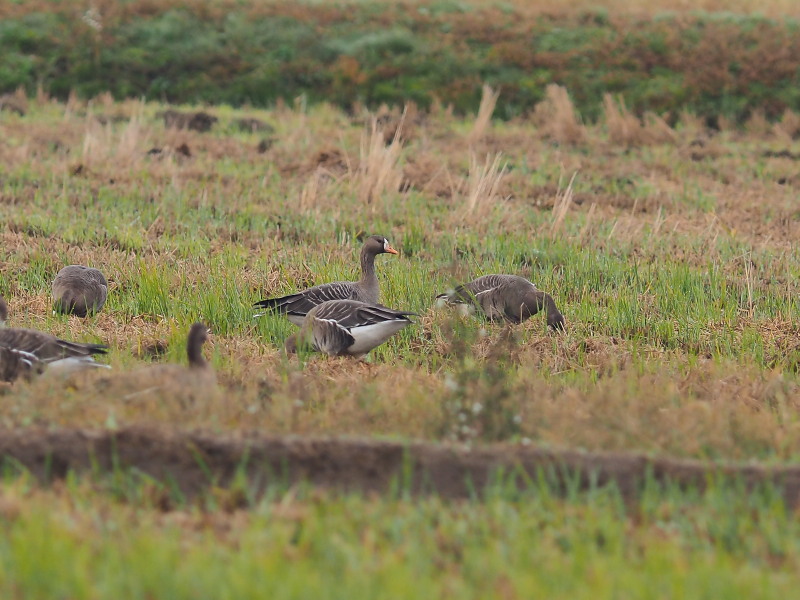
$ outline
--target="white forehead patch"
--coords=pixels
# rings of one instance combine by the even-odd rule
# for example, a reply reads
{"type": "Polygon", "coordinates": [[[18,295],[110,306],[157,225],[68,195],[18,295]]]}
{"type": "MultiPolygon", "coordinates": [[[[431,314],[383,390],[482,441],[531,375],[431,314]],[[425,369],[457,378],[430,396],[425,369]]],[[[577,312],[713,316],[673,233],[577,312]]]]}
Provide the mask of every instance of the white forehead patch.
{"type": "Polygon", "coordinates": [[[384,250],[386,250],[388,248],[389,244],[388,239],[384,238],[383,243],[384,250]]]}

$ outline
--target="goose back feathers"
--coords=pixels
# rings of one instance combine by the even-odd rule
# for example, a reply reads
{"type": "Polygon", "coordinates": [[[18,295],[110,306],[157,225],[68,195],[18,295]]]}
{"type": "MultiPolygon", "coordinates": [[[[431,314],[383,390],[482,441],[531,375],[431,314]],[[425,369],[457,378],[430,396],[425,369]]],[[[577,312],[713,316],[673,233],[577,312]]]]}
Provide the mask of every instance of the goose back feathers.
{"type": "Polygon", "coordinates": [[[331,300],[353,300],[370,304],[378,304],[380,294],[379,283],[374,266],[375,257],[381,253],[398,254],[385,237],[374,235],[366,239],[361,251],[360,260],[362,276],[359,281],[347,281],[335,282],[319,285],[290,295],[262,300],[253,305],[257,308],[261,308],[286,314],[290,321],[298,325],[303,322],[303,317],[316,306],[331,300]]]}
{"type": "Polygon", "coordinates": [[[555,330],[565,330],[565,319],[557,308],[553,299],[550,295],[537,289],[533,283],[519,276],[503,274],[490,274],[478,278],[470,282],[460,285],[451,293],[440,294],[437,299],[449,304],[467,305],[479,310],[490,320],[504,320],[514,323],[520,323],[544,309],[546,313],[548,326],[555,330]]]}
{"type": "Polygon", "coordinates": [[[70,265],[61,269],[52,284],[52,291],[54,303],[54,308],[57,312],[65,314],[74,314],[80,317],[85,317],[98,311],[103,307],[107,297],[108,284],[103,274],[97,269],[79,265],[70,265]]]}
{"type": "MultiPolygon", "coordinates": [[[[0,327],[0,379],[9,383],[21,377],[30,377],[45,371],[64,374],[85,368],[108,366],[94,362],[93,355],[107,353],[107,346],[98,344],[71,342],[37,330],[20,328],[10,328],[0,327]]],[[[7,320],[7,305],[4,299],[0,297],[0,326],[7,320]]]]}
{"type": "Polygon", "coordinates": [[[393,335],[405,327],[413,323],[408,317],[417,313],[399,311],[354,300],[332,300],[314,307],[304,317],[300,332],[289,337],[286,342],[286,352],[295,352],[299,348],[309,349],[331,355],[348,355],[360,357],[387,340],[393,335]]]}

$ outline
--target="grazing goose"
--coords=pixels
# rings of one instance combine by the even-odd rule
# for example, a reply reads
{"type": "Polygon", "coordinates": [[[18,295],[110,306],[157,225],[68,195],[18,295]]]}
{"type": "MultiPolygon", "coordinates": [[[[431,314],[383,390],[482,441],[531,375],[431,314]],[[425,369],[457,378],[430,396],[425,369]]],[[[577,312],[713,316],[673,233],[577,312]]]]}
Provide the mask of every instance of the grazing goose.
{"type": "Polygon", "coordinates": [[[565,320],[550,295],[537,289],[533,283],[519,276],[503,274],[490,274],[478,278],[468,283],[459,286],[452,292],[438,295],[437,300],[449,304],[458,304],[479,309],[490,320],[504,319],[513,323],[520,323],[544,309],[546,313],[548,326],[555,330],[565,330],[565,320]]]}
{"type": "Polygon", "coordinates": [[[54,302],[54,308],[57,312],[65,314],[74,314],[80,317],[85,317],[100,310],[106,301],[108,286],[106,279],[99,270],[81,265],[70,265],[61,269],[52,284],[52,291],[54,302]]]}
{"type": "Polygon", "coordinates": [[[77,370],[94,367],[111,368],[106,365],[95,362],[92,355],[107,353],[107,346],[96,344],[70,342],[37,330],[4,327],[8,311],[6,301],[0,296],[0,381],[11,382],[22,376],[28,378],[46,371],[50,374],[67,374],[77,370]]]}
{"type": "MultiPolygon", "coordinates": [[[[287,296],[267,299],[255,303],[254,307],[267,309],[287,314],[289,320],[298,325],[302,324],[304,316],[314,307],[324,302],[332,300],[353,300],[376,305],[379,301],[379,283],[374,267],[375,256],[383,253],[398,254],[385,237],[374,235],[366,239],[361,251],[360,258],[362,276],[360,280],[356,282],[347,281],[322,284],[287,296]]],[[[260,313],[255,316],[260,316],[266,313],[260,313]]]]}
{"type": "MultiPolygon", "coordinates": [[[[417,313],[394,310],[354,300],[331,300],[315,306],[305,315],[299,332],[290,336],[285,343],[286,352],[295,353],[299,347],[332,355],[348,355],[360,358],[379,345],[383,343],[396,332],[413,323],[408,317],[417,313]]],[[[301,317],[301,314],[288,315],[301,317]]]]}

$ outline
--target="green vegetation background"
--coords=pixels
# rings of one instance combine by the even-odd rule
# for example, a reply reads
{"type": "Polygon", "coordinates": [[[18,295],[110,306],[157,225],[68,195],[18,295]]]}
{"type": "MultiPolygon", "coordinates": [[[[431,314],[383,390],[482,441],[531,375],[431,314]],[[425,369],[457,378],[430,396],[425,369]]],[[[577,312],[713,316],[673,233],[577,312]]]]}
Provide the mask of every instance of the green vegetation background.
{"type": "Polygon", "coordinates": [[[800,110],[800,38],[797,20],[718,13],[662,13],[651,17],[613,16],[601,9],[560,16],[522,14],[511,5],[484,8],[447,0],[417,4],[310,4],[295,2],[193,3],[189,9],[175,2],[118,2],[95,11],[73,0],[10,3],[0,17],[0,94],[22,86],[32,93],[38,86],[59,99],[73,91],[87,98],[109,89],[116,98],[137,97],[173,103],[202,103],[265,106],[304,95],[309,102],[326,101],[348,108],[358,101],[370,105],[413,101],[424,107],[438,100],[464,113],[477,109],[482,82],[502,91],[495,115],[506,119],[526,112],[542,99],[546,83],[558,83],[568,88],[581,115],[592,122],[601,114],[603,92],[622,93],[630,109],[640,114],[648,110],[676,116],[685,108],[711,120],[721,116],[739,122],[756,110],[777,118],[785,109],[800,110]]]}

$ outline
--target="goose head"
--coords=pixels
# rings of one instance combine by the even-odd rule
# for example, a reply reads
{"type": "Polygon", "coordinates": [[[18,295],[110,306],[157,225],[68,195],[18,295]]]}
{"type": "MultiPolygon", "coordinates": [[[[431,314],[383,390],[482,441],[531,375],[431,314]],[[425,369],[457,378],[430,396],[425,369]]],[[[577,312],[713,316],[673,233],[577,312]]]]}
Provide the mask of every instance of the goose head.
{"type": "Polygon", "coordinates": [[[367,238],[364,244],[364,252],[375,255],[383,253],[395,254],[396,255],[400,253],[392,247],[387,238],[378,235],[374,235],[367,238]]]}
{"type": "Polygon", "coordinates": [[[204,368],[207,364],[202,354],[202,349],[203,345],[208,339],[208,329],[203,323],[197,322],[191,326],[187,340],[187,354],[190,367],[197,367],[204,368]]]}
{"type": "Polygon", "coordinates": [[[548,327],[552,329],[553,331],[562,332],[566,331],[565,320],[564,316],[559,312],[554,312],[548,311],[547,316],[547,321],[548,327]]]}

